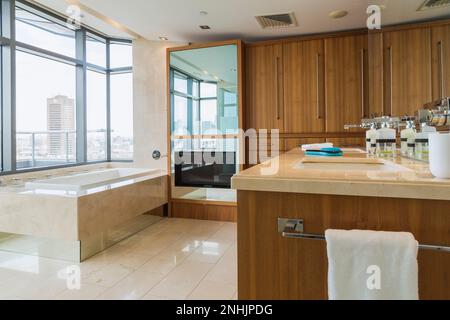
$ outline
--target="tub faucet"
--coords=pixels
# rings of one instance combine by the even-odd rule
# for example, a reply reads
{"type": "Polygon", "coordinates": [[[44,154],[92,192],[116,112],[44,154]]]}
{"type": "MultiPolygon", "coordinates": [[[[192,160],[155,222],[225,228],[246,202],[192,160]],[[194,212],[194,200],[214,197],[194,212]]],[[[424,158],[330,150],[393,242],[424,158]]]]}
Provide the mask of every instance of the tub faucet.
{"type": "Polygon", "coordinates": [[[158,160],[162,158],[167,158],[167,154],[165,155],[161,155],[161,152],[158,150],[154,150],[152,154],[152,156],[154,160],[158,160]]]}

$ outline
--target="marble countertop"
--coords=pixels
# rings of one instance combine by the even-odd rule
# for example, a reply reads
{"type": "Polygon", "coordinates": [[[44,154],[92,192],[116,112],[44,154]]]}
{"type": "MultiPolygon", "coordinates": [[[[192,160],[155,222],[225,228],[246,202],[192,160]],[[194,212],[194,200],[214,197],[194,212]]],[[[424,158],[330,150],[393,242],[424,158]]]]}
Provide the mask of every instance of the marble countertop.
{"type": "MultiPolygon", "coordinates": [[[[304,166],[301,161],[306,157],[299,147],[290,151],[263,163],[243,171],[232,177],[232,188],[238,190],[323,194],[401,198],[445,200],[450,200],[450,179],[439,179],[432,176],[427,163],[405,158],[399,156],[392,160],[382,159],[385,164],[383,170],[371,169],[363,165],[334,166],[334,164],[304,166]]],[[[357,149],[344,150],[344,158],[370,158],[367,154],[357,149]]]]}

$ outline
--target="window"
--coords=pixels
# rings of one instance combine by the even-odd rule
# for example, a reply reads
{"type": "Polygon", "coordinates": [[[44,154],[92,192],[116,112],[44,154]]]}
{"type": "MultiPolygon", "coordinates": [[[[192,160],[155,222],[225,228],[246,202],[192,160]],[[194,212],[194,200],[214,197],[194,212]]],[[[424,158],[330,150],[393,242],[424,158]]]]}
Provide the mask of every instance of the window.
{"type": "Polygon", "coordinates": [[[57,23],[20,7],[16,7],[16,35],[17,41],[21,42],[63,55],[74,58],[76,50],[75,47],[75,31],[63,26],[62,23],[57,23]]]}
{"type": "Polygon", "coordinates": [[[187,77],[179,73],[175,72],[174,75],[174,91],[178,92],[179,93],[187,94],[188,92],[188,88],[187,77]]]}
{"type": "Polygon", "coordinates": [[[188,134],[188,99],[185,97],[175,95],[174,99],[173,122],[174,123],[173,127],[175,135],[183,135],[188,134]]]}
{"type": "Polygon", "coordinates": [[[131,160],[133,157],[133,96],[132,73],[124,73],[122,74],[115,74],[111,75],[111,159],[116,160],[131,160]]]}
{"type": "Polygon", "coordinates": [[[220,83],[198,80],[189,75],[172,68],[171,75],[172,90],[171,94],[173,110],[172,111],[172,118],[173,150],[205,149],[232,148],[236,141],[233,139],[222,140],[218,139],[211,139],[208,135],[227,134],[237,134],[238,130],[238,106],[237,95],[234,88],[230,87],[225,87],[220,83]],[[201,136],[191,139],[185,139],[186,135],[201,136]],[[226,141],[230,145],[225,145],[222,141],[226,141]]]}
{"type": "Polygon", "coordinates": [[[7,24],[1,29],[0,58],[0,69],[2,76],[0,87],[3,102],[0,109],[0,174],[6,174],[99,161],[122,160],[129,161],[133,159],[132,43],[128,40],[112,39],[103,36],[84,26],[76,30],[67,25],[65,19],[60,18],[33,4],[22,1],[2,1],[1,18],[7,20],[11,11],[7,6],[14,6],[15,14],[15,22],[10,31],[7,24]],[[6,121],[15,115],[15,124],[6,121]]]}
{"type": "Polygon", "coordinates": [[[75,108],[76,104],[75,73],[75,67],[70,65],[23,52],[16,51],[16,129],[17,169],[58,165],[76,162],[76,123],[75,108]]]}
{"type": "Polygon", "coordinates": [[[106,52],[107,54],[106,45],[106,40],[88,34],[86,37],[86,58],[88,63],[92,64],[106,68],[106,52]]]}
{"type": "Polygon", "coordinates": [[[86,108],[87,116],[87,160],[92,161],[107,160],[107,83],[106,74],[105,74],[89,70],[87,72],[87,110],[86,108]]]}
{"type": "Polygon", "coordinates": [[[200,100],[200,126],[202,134],[216,134],[218,126],[217,125],[217,99],[208,99],[206,100],[200,100]]]}
{"type": "Polygon", "coordinates": [[[118,42],[111,42],[110,47],[110,66],[112,69],[119,68],[128,67],[133,65],[132,56],[132,46],[130,43],[118,42]]]}
{"type": "Polygon", "coordinates": [[[203,98],[213,98],[217,97],[217,85],[216,83],[202,82],[201,81],[200,92],[200,97],[203,98]]]}

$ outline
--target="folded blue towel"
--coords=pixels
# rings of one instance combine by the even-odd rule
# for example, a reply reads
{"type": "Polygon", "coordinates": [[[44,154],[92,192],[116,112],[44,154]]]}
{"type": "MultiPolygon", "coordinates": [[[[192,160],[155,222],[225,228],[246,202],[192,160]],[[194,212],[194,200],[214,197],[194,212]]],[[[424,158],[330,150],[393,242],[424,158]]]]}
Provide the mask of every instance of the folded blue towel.
{"type": "Polygon", "coordinates": [[[331,156],[329,157],[343,156],[343,153],[341,149],[339,148],[323,148],[319,150],[308,150],[304,153],[308,156],[331,156]]]}

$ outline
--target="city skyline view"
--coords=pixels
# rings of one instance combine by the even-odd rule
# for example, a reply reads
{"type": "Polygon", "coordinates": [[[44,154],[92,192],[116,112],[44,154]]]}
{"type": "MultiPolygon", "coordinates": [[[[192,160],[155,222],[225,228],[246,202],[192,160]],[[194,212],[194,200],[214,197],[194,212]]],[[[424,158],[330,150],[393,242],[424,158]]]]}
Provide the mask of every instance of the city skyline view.
{"type": "MultiPolygon", "coordinates": [[[[44,133],[56,129],[48,122],[48,100],[57,97],[65,97],[73,102],[73,125],[62,126],[61,130],[73,131],[76,127],[76,67],[68,63],[54,60],[29,53],[18,48],[16,52],[16,121],[17,159],[25,166],[34,166],[24,162],[35,159],[60,160],[66,162],[76,162],[76,132],[68,133],[69,138],[56,134],[44,133]],[[50,140],[56,141],[64,147],[57,148],[60,152],[55,153],[55,146],[51,146],[50,140]],[[66,153],[66,143],[69,147],[66,153]],[[63,142],[64,138],[70,141],[63,142]]],[[[112,158],[123,159],[132,159],[133,123],[132,73],[123,73],[119,74],[111,74],[111,136],[112,158]]],[[[86,76],[87,155],[88,161],[106,160],[107,102],[106,74],[88,69],[86,76]]],[[[73,58],[75,54],[75,32],[61,25],[56,24],[22,9],[17,9],[16,32],[18,41],[40,47],[73,58]]],[[[88,35],[86,47],[87,62],[106,68],[106,44],[88,35]]],[[[111,45],[111,65],[124,67],[132,65],[131,45],[111,45]]]]}

